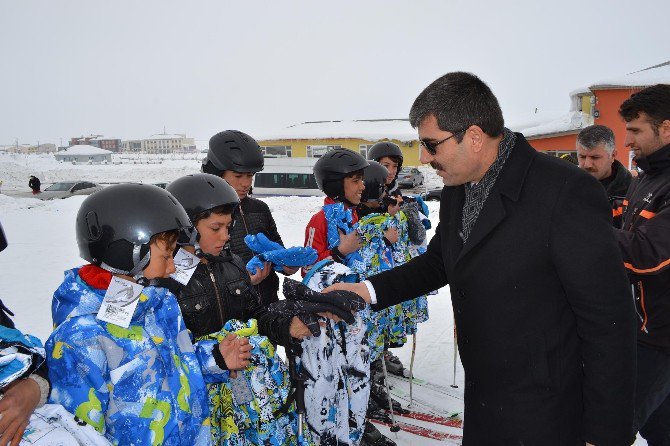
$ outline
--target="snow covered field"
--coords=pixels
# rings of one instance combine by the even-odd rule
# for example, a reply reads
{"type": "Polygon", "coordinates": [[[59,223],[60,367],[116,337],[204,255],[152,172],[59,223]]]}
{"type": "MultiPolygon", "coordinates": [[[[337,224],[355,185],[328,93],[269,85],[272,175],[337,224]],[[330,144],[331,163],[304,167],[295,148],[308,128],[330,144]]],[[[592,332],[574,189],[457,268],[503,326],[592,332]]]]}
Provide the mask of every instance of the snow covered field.
{"type": "MultiPolygon", "coordinates": [[[[44,201],[31,198],[15,198],[0,194],[0,218],[10,245],[0,256],[0,297],[15,314],[15,320],[19,328],[46,340],[51,330],[50,306],[52,293],[61,282],[63,271],[83,263],[79,258],[74,231],[76,213],[84,197],[75,197],[64,200],[44,201]]],[[[0,180],[4,180],[3,188],[26,188],[28,176],[34,173],[45,182],[65,180],[89,180],[99,182],[141,181],[149,183],[171,181],[182,175],[199,171],[199,162],[195,160],[166,160],[161,164],[88,166],[57,163],[51,155],[12,155],[0,153],[0,180]]],[[[414,373],[416,377],[448,387],[453,383],[453,322],[449,292],[446,288],[429,298],[430,320],[419,327],[414,373]]],[[[319,210],[323,200],[318,197],[273,197],[264,199],[269,205],[286,246],[303,246],[304,229],[310,216],[319,210]]],[[[462,410],[463,373],[460,361],[457,365],[455,397],[433,396],[433,402],[445,412],[462,410]]],[[[402,431],[397,434],[387,434],[402,446],[421,446],[458,443],[442,442],[415,436],[402,431]]],[[[409,366],[411,348],[409,344],[394,352],[409,366]]],[[[428,202],[434,229],[437,225],[439,202],[428,202]]],[[[430,168],[422,168],[429,185],[438,185],[439,181],[430,168]]],[[[644,441],[638,440],[637,445],[645,445],[644,441]]],[[[423,391],[416,387],[417,395],[423,391]]]]}

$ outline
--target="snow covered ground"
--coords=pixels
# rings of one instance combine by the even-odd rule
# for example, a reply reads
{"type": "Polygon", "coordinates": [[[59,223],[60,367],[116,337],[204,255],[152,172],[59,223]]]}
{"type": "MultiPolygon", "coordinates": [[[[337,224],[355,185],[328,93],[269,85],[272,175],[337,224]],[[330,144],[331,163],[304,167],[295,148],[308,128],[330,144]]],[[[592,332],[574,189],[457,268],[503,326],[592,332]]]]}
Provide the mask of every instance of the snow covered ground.
{"type": "MultiPolygon", "coordinates": [[[[84,197],[75,197],[64,200],[44,201],[31,198],[15,198],[0,194],[0,218],[10,245],[0,256],[0,297],[15,314],[15,320],[19,328],[46,340],[51,330],[50,306],[52,293],[61,282],[63,271],[81,264],[75,239],[74,228],[76,213],[84,197]]],[[[52,155],[13,155],[0,153],[0,180],[4,180],[3,189],[8,186],[12,189],[24,188],[30,174],[38,175],[44,182],[78,179],[100,182],[141,181],[149,183],[171,181],[182,175],[199,171],[198,160],[167,160],[160,164],[130,164],[99,166],[78,166],[54,162],[52,155]]],[[[447,287],[429,298],[430,320],[421,325],[418,333],[414,373],[416,377],[448,387],[453,382],[453,322],[449,292],[447,287]]],[[[264,199],[270,207],[286,246],[303,246],[304,229],[310,216],[319,210],[323,200],[318,197],[273,197],[264,199]]],[[[458,361],[455,380],[458,387],[454,392],[456,397],[433,398],[444,412],[463,410],[462,402],[463,370],[458,361]]],[[[397,434],[388,434],[402,446],[422,446],[457,443],[442,442],[415,436],[402,431],[397,434]]],[[[411,344],[395,351],[405,365],[410,364],[411,344]]],[[[437,225],[439,202],[428,202],[434,229],[437,225]]],[[[429,168],[422,168],[429,186],[439,185],[439,180],[429,168]]],[[[637,445],[645,445],[644,441],[638,440],[637,445]]],[[[417,396],[423,391],[416,387],[417,396]]]]}

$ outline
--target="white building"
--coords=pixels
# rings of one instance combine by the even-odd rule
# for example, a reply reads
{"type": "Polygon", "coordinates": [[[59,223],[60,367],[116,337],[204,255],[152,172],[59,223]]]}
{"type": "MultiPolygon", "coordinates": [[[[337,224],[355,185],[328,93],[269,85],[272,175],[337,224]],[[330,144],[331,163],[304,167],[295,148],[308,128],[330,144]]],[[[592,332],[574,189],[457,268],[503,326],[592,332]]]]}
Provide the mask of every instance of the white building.
{"type": "Polygon", "coordinates": [[[189,138],[184,134],[157,134],[144,139],[136,139],[124,140],[122,143],[122,152],[157,154],[182,153],[187,153],[196,152],[196,145],[193,138],[189,138]]]}
{"type": "Polygon", "coordinates": [[[63,151],[58,152],[54,155],[57,161],[61,161],[65,162],[94,164],[111,163],[112,159],[112,152],[108,150],[88,145],[74,145],[63,151]]]}

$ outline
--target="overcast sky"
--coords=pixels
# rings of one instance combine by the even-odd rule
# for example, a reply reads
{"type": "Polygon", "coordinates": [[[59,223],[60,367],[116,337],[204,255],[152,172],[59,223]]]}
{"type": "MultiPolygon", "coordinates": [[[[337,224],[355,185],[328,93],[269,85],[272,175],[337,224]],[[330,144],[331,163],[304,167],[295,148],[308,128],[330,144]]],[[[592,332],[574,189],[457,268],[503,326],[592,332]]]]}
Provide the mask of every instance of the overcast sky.
{"type": "Polygon", "coordinates": [[[315,120],[406,118],[415,96],[434,79],[449,71],[473,71],[489,84],[501,102],[507,123],[523,120],[535,110],[568,112],[570,91],[606,79],[670,60],[668,24],[670,1],[449,1],[234,1],[64,1],[0,0],[0,144],[51,142],[59,144],[76,135],[95,133],[127,139],[147,137],[166,129],[168,133],[185,133],[201,141],[223,129],[239,129],[258,136],[299,122],[315,120]]]}

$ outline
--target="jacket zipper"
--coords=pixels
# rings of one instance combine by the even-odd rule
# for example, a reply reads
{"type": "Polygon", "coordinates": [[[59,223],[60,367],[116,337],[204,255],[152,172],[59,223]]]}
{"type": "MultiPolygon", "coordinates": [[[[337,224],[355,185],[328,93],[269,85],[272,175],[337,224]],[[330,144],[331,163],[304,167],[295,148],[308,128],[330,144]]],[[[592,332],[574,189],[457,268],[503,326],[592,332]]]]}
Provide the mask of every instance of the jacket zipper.
{"type": "Polygon", "coordinates": [[[219,309],[220,319],[220,325],[223,326],[225,322],[224,318],[223,311],[221,304],[221,298],[218,287],[216,283],[215,278],[213,272],[210,267],[208,263],[207,265],[207,269],[209,273],[211,280],[215,290],[217,305],[219,309]]]}
{"type": "Polygon", "coordinates": [[[242,203],[240,202],[239,208],[242,219],[245,229],[247,236],[249,233],[249,232],[245,217],[244,212],[242,207],[242,203]]]}
{"type": "Polygon", "coordinates": [[[642,320],[642,325],[640,329],[642,331],[643,331],[648,334],[648,331],[646,327],[648,319],[648,317],[645,305],[644,291],[643,286],[641,280],[638,284],[640,292],[640,300],[641,306],[643,313],[644,316],[642,320]]]}

